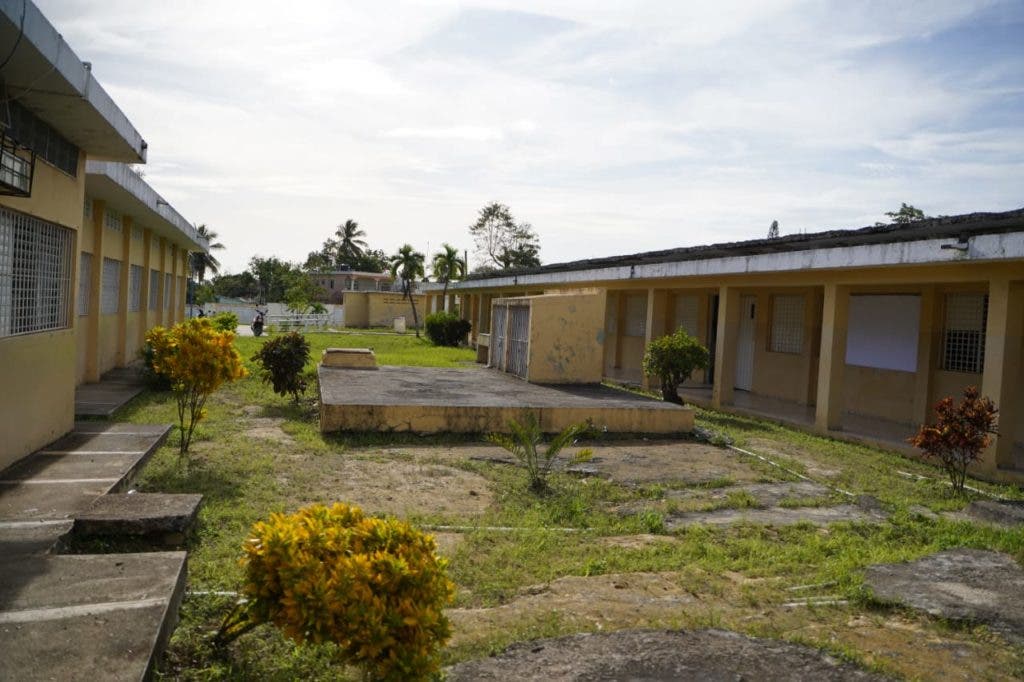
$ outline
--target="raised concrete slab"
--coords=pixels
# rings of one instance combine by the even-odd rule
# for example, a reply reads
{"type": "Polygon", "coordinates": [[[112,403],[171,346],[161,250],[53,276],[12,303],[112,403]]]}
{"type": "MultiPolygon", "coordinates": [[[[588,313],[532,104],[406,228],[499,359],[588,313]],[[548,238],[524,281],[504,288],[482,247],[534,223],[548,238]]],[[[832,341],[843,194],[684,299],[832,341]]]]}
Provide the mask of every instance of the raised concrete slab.
{"type": "Polygon", "coordinates": [[[79,422],[72,432],[0,473],[0,547],[15,547],[24,542],[26,533],[33,537],[32,546],[36,548],[50,536],[54,544],[66,531],[55,533],[44,530],[48,523],[71,522],[76,514],[88,508],[98,497],[126,486],[164,440],[172,427],[168,425],[160,426],[79,422]]]}
{"type": "Polygon", "coordinates": [[[376,369],[377,365],[375,355],[371,348],[328,348],[323,351],[321,365],[328,367],[372,369],[376,369]]]}
{"type": "Polygon", "coordinates": [[[157,653],[162,650],[172,629],[185,587],[186,559],[184,551],[136,554],[5,557],[0,560],[0,634],[0,680],[142,680],[151,674],[157,653]]]}
{"type": "Polygon", "coordinates": [[[665,497],[672,499],[682,499],[699,497],[712,501],[726,500],[731,494],[742,493],[748,495],[761,507],[770,507],[775,506],[786,500],[827,500],[834,492],[822,485],[808,481],[791,482],[746,484],[699,490],[690,489],[665,491],[665,497]]]}
{"type": "Polygon", "coordinates": [[[74,533],[82,535],[127,536],[161,536],[168,542],[180,543],[195,522],[203,495],[188,494],[134,493],[105,495],[100,497],[87,509],[75,515],[74,533]]]}
{"type": "Polygon", "coordinates": [[[971,503],[963,510],[962,516],[972,520],[1008,528],[1018,527],[1024,525],[1024,504],[1017,502],[998,502],[991,500],[979,500],[971,503]]]}
{"type": "Polygon", "coordinates": [[[1024,644],[1024,571],[1010,555],[984,550],[958,548],[937,553],[912,562],[869,566],[865,573],[865,584],[879,600],[901,603],[939,617],[984,624],[1018,644],[1024,644]]]}
{"type": "Polygon", "coordinates": [[[523,420],[531,413],[545,432],[557,432],[569,425],[591,419],[598,429],[621,433],[684,433],[693,430],[694,411],[689,408],[598,385],[559,386],[531,384],[508,374],[484,368],[459,369],[382,366],[375,372],[319,366],[321,431],[381,431],[482,433],[506,431],[508,420],[523,420]]]}
{"type": "Polygon", "coordinates": [[[721,630],[706,630],[693,632],[655,631],[622,631],[611,633],[585,634],[519,643],[490,658],[462,663],[447,670],[447,679],[451,682],[495,680],[562,682],[590,680],[624,681],[628,680],[721,682],[737,680],[819,681],[824,682],[883,680],[887,679],[835,659],[811,647],[773,640],[756,638],[721,630]]]}
{"type": "Polygon", "coordinates": [[[114,369],[104,374],[99,382],[83,384],[77,387],[75,393],[75,416],[103,417],[108,418],[144,390],[144,381],[137,367],[124,367],[114,369]]]}
{"type": "Polygon", "coordinates": [[[790,508],[774,507],[763,509],[722,509],[706,512],[689,512],[670,515],[666,520],[666,527],[670,530],[693,525],[721,526],[742,523],[782,526],[806,523],[817,525],[825,525],[838,522],[856,522],[881,523],[887,519],[887,515],[883,512],[853,505],[790,508]]]}

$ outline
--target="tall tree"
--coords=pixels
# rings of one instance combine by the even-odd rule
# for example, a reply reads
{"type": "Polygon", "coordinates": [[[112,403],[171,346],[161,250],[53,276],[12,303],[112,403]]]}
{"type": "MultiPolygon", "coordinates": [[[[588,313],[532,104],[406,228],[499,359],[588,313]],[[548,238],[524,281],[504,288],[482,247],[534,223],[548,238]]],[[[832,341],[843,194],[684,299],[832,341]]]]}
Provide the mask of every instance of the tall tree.
{"type": "Polygon", "coordinates": [[[447,309],[447,291],[450,281],[462,279],[466,274],[466,265],[460,257],[457,249],[449,244],[444,242],[441,250],[433,255],[432,268],[433,276],[439,281],[444,283],[443,298],[445,309],[447,309]]]}
{"type": "Polygon", "coordinates": [[[769,239],[775,239],[779,238],[780,234],[779,225],[777,220],[773,220],[770,226],[767,237],[769,239]]]}
{"type": "MultiPolygon", "coordinates": [[[[198,283],[203,283],[208,269],[214,276],[219,272],[220,262],[209,252],[196,251],[189,254],[190,264],[191,269],[198,283]]],[[[209,251],[222,250],[226,247],[217,240],[219,236],[217,232],[202,224],[196,228],[198,235],[206,240],[209,245],[209,251]]]]}
{"type": "Polygon", "coordinates": [[[539,246],[538,237],[529,223],[516,223],[508,206],[495,202],[482,208],[475,223],[468,228],[474,239],[477,253],[485,260],[485,264],[491,264],[502,269],[517,267],[529,267],[539,265],[539,246]]]}
{"type": "Polygon", "coordinates": [[[411,305],[414,322],[414,327],[417,338],[419,339],[418,316],[413,295],[417,277],[424,277],[424,267],[425,257],[423,253],[415,251],[410,244],[404,244],[397,253],[390,257],[390,270],[393,277],[401,278],[403,297],[408,297],[411,305]]]}
{"type": "Polygon", "coordinates": [[[266,297],[266,302],[278,302],[287,300],[287,292],[299,278],[307,279],[308,275],[299,267],[275,257],[263,258],[254,255],[249,262],[249,271],[258,283],[259,289],[266,297]]]}
{"type": "Polygon", "coordinates": [[[356,221],[349,219],[339,226],[335,232],[337,255],[337,261],[347,263],[360,257],[367,246],[367,242],[362,238],[366,236],[365,231],[361,229],[356,221]]]}
{"type": "Polygon", "coordinates": [[[923,211],[913,206],[906,203],[901,203],[900,210],[887,212],[885,214],[889,219],[888,223],[879,222],[875,224],[879,226],[889,224],[895,224],[904,225],[930,218],[923,211]]]}

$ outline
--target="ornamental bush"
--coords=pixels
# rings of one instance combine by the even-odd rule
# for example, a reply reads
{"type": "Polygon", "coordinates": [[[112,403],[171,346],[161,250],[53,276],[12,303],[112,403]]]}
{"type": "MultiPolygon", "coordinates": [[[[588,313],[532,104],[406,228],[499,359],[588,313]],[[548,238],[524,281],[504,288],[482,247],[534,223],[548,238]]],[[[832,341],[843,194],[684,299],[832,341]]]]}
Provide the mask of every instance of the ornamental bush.
{"type": "Polygon", "coordinates": [[[169,330],[156,326],[147,333],[146,344],[151,349],[153,372],[167,379],[176,398],[179,418],[180,440],[179,456],[184,456],[188,451],[196,424],[205,416],[205,404],[209,396],[224,383],[237,380],[246,376],[241,357],[233,344],[234,336],[233,332],[218,332],[208,318],[194,318],[176,325],[169,330]]]}
{"type": "Polygon", "coordinates": [[[950,395],[935,405],[937,420],[934,426],[922,425],[917,434],[907,441],[920,449],[925,456],[939,459],[950,480],[954,493],[958,495],[963,492],[967,469],[969,464],[980,459],[981,452],[991,444],[990,434],[996,434],[995,428],[997,409],[988,397],[980,397],[977,387],[968,387],[963,394],[963,400],[957,405],[950,395]]]}
{"type": "Polygon", "coordinates": [[[434,345],[456,347],[463,343],[471,328],[470,322],[462,319],[453,313],[445,311],[440,311],[428,315],[425,320],[425,332],[428,338],[434,345]]]}
{"type": "Polygon", "coordinates": [[[234,313],[225,311],[212,316],[210,320],[216,330],[221,331],[235,332],[239,324],[238,316],[234,313]]]}
{"type": "MultiPolygon", "coordinates": [[[[588,421],[570,425],[557,434],[542,452],[538,449],[543,439],[543,434],[535,416],[530,412],[523,423],[513,420],[508,421],[509,434],[495,433],[487,436],[487,440],[509,451],[526,470],[531,491],[539,494],[548,490],[547,477],[554,462],[558,455],[564,448],[592,432],[592,424],[588,421]]],[[[591,460],[592,449],[584,448],[568,459],[570,466],[591,460]]]]}
{"type": "Polygon", "coordinates": [[[337,503],[331,507],[312,505],[290,515],[272,514],[269,520],[256,523],[244,548],[245,583],[242,591],[246,599],[223,623],[217,638],[223,643],[262,623],[273,623],[297,643],[336,643],[347,662],[362,666],[372,680],[427,680],[440,669],[440,649],[452,632],[442,609],[453,599],[454,587],[445,574],[447,562],[437,556],[433,538],[396,519],[366,517],[358,507],[337,503]]]}
{"type": "Polygon", "coordinates": [[[709,352],[696,339],[681,328],[673,333],[653,340],[647,347],[642,362],[644,372],[649,376],[655,376],[660,380],[663,399],[669,402],[684,403],[678,394],[678,388],[695,370],[707,368],[709,363],[709,352]]]}
{"type": "Polygon", "coordinates": [[[261,366],[261,377],[264,382],[271,383],[275,392],[283,396],[291,394],[296,402],[308,386],[303,370],[310,359],[310,345],[303,335],[297,332],[289,332],[268,340],[252,358],[253,362],[259,362],[261,366]]]}

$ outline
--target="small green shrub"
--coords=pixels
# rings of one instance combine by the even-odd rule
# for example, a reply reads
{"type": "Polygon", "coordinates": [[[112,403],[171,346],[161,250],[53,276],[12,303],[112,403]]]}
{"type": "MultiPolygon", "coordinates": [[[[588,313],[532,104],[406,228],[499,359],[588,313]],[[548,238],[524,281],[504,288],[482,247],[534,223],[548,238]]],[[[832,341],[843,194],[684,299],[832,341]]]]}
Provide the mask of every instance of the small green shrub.
{"type": "Polygon", "coordinates": [[[366,517],[358,507],[336,504],[331,507],[312,505],[290,515],[272,514],[268,521],[256,523],[244,548],[245,583],[242,591],[247,600],[227,616],[214,641],[223,644],[262,623],[273,623],[298,644],[334,642],[347,662],[362,666],[371,680],[429,680],[440,668],[440,649],[450,636],[450,625],[443,611],[454,595],[454,586],[445,575],[447,561],[438,557],[433,538],[396,519],[366,517]]]}
{"type": "MultiPolygon", "coordinates": [[[[587,422],[570,425],[552,439],[543,453],[537,451],[543,436],[535,416],[531,412],[523,425],[513,419],[508,422],[510,434],[490,434],[487,440],[509,451],[527,470],[531,490],[538,493],[546,491],[548,487],[547,478],[552,465],[560,451],[591,430],[591,425],[587,422]]],[[[583,448],[570,459],[570,465],[587,461],[592,457],[591,448],[583,448]]]]}
{"type": "Polygon", "coordinates": [[[253,362],[259,362],[261,366],[261,377],[264,382],[271,383],[275,392],[283,396],[291,394],[296,402],[308,385],[304,373],[304,369],[310,358],[310,345],[303,335],[296,332],[289,332],[266,341],[252,358],[253,362]]]}
{"type": "Polygon", "coordinates": [[[456,347],[463,343],[471,328],[470,322],[459,317],[452,313],[444,311],[440,311],[428,315],[425,320],[425,332],[428,338],[434,345],[456,347]]]}
{"type": "Polygon", "coordinates": [[[209,318],[214,328],[221,332],[226,331],[234,333],[239,325],[239,320],[236,314],[231,312],[221,312],[209,318]]]}
{"type": "Polygon", "coordinates": [[[709,352],[695,338],[681,328],[673,333],[653,340],[646,349],[642,363],[644,372],[648,375],[657,377],[660,381],[663,399],[668,402],[684,403],[678,394],[678,388],[695,370],[707,368],[709,363],[709,352]]]}

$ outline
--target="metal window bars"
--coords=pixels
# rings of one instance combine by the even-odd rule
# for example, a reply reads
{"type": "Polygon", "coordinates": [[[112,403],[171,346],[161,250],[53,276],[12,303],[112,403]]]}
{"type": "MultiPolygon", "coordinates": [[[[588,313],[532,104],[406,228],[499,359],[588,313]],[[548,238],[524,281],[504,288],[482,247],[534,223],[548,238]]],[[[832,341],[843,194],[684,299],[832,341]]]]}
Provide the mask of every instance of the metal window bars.
{"type": "Polygon", "coordinates": [[[0,337],[11,336],[65,328],[69,327],[73,232],[69,229],[14,211],[0,209],[0,337]]]}
{"type": "Polygon", "coordinates": [[[957,293],[946,295],[946,309],[943,339],[943,369],[950,372],[982,373],[984,368],[984,354],[987,317],[988,295],[979,293],[957,293]]]}
{"type": "Polygon", "coordinates": [[[774,352],[799,354],[803,352],[804,334],[804,319],[805,299],[803,295],[777,295],[772,297],[772,320],[770,350],[774,352]]]}
{"type": "Polygon", "coordinates": [[[109,258],[104,258],[103,263],[100,310],[100,314],[115,314],[119,312],[120,286],[120,273],[122,265],[121,261],[109,258]]]}
{"type": "Polygon", "coordinates": [[[21,145],[3,131],[0,135],[0,195],[27,197],[31,196],[36,156],[32,150],[21,145]]]}
{"type": "Polygon", "coordinates": [[[92,270],[92,254],[87,252],[82,252],[80,256],[79,279],[77,297],[77,312],[80,317],[89,315],[90,289],[92,270]]]}
{"type": "Polygon", "coordinates": [[[130,265],[129,278],[128,312],[139,312],[141,304],[141,289],[143,270],[142,266],[136,265],[130,265]]]}

